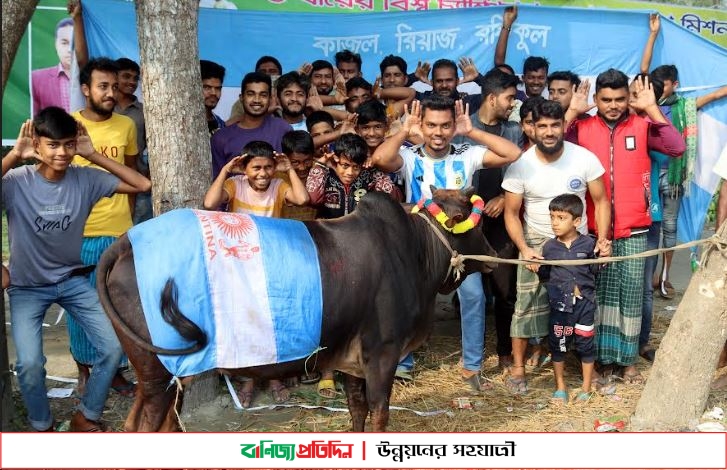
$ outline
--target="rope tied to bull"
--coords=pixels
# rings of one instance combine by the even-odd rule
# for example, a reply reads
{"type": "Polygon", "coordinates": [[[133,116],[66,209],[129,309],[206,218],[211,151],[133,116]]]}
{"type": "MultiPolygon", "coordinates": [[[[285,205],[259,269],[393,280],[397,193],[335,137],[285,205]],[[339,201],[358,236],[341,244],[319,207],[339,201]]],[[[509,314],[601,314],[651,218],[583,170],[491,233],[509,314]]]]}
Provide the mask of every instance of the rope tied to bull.
{"type": "Polygon", "coordinates": [[[477,226],[484,210],[485,202],[481,197],[475,194],[471,196],[470,201],[473,206],[470,214],[466,220],[457,223],[450,227],[447,223],[451,218],[431,199],[423,198],[412,208],[411,213],[420,215],[430,226],[435,234],[451,254],[450,263],[445,279],[449,277],[450,273],[454,272],[454,280],[458,282],[465,269],[464,263],[465,258],[455,250],[452,249],[449,243],[441,232],[421,210],[425,210],[431,214],[443,228],[449,232],[456,234],[464,233],[472,229],[477,226]]]}
{"type": "Polygon", "coordinates": [[[465,267],[464,265],[465,257],[453,249],[442,233],[423,212],[416,212],[422,219],[426,221],[432,229],[433,232],[444,245],[446,249],[450,252],[450,263],[445,279],[453,272],[455,281],[459,281],[461,275],[464,271],[465,267]]]}
{"type": "Polygon", "coordinates": [[[717,249],[723,256],[727,257],[727,242],[715,234],[710,237],[685,243],[669,248],[654,249],[630,255],[620,256],[613,256],[590,259],[572,260],[552,260],[530,259],[513,259],[501,258],[485,255],[459,255],[464,260],[468,259],[478,261],[522,265],[528,265],[535,264],[550,265],[569,266],[595,264],[604,264],[625,261],[631,259],[645,258],[662,254],[663,253],[677,250],[690,248],[702,245],[706,245],[700,264],[706,263],[706,255],[712,250],[717,249]]]}

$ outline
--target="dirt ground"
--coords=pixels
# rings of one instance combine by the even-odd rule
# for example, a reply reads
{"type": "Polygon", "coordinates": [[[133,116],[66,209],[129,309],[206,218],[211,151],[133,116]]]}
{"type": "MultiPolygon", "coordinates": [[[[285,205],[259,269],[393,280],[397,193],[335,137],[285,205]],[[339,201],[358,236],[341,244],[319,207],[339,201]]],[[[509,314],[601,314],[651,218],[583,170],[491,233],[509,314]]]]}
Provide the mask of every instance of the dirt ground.
{"type": "MultiPolygon", "coordinates": [[[[497,368],[492,315],[488,314],[487,331],[487,360],[483,368],[483,377],[493,385],[493,389],[477,394],[472,393],[459,381],[457,364],[460,354],[459,322],[448,298],[441,297],[438,303],[439,316],[445,318],[435,323],[434,332],[427,344],[416,353],[415,381],[409,385],[395,384],[390,406],[407,408],[391,412],[389,430],[405,432],[420,431],[496,432],[535,431],[548,432],[593,431],[595,421],[624,419],[628,431],[628,417],[633,413],[643,385],[618,384],[615,395],[594,397],[588,404],[554,407],[549,401],[553,388],[552,367],[548,365],[528,371],[530,392],[522,397],[511,396],[504,385],[505,374],[497,368]],[[453,403],[462,402],[471,404],[472,409],[461,409],[453,403]],[[420,417],[415,412],[431,413],[420,417]]],[[[286,407],[267,407],[273,402],[267,391],[258,391],[252,410],[241,411],[235,408],[224,382],[220,381],[217,399],[180,418],[187,431],[292,431],[309,432],[350,430],[350,421],[344,397],[326,401],[317,395],[315,385],[302,385],[292,389],[293,395],[286,407]]],[[[56,325],[59,310],[55,305],[46,315],[44,331],[44,350],[47,357],[48,388],[73,388],[77,372],[69,352],[64,315],[56,325]]],[[[679,252],[676,257],[671,279],[678,293],[672,301],[655,296],[652,346],[657,347],[690,279],[688,252],[679,252]]],[[[133,400],[112,391],[109,396],[103,418],[115,430],[120,431],[133,400]]],[[[77,400],[72,397],[51,399],[51,406],[60,430],[65,430],[77,400]]],[[[16,414],[10,425],[10,431],[30,431],[15,379],[14,394],[16,414]]],[[[573,361],[566,370],[569,389],[576,390],[580,379],[577,362],[573,361]]],[[[727,409],[727,391],[710,393],[707,409],[717,406],[727,409]]],[[[647,379],[650,364],[639,357],[637,365],[647,379]]],[[[15,357],[12,340],[8,334],[11,364],[15,357]]],[[[133,379],[133,370],[126,372],[128,378],[133,379]]]]}

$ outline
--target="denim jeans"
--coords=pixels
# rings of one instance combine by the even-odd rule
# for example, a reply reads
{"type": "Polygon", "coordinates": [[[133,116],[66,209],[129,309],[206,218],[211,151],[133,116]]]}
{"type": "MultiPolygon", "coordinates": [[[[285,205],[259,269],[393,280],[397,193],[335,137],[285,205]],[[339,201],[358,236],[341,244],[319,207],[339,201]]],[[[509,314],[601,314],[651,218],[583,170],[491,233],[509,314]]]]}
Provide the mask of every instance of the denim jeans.
{"type": "MultiPolygon", "coordinates": [[[[645,259],[644,275],[643,294],[641,329],[639,339],[639,349],[645,347],[648,343],[652,324],[653,312],[653,278],[658,261],[658,256],[652,256],[645,259]]],[[[661,222],[652,222],[647,234],[646,245],[646,250],[658,249],[661,230],[661,222]]]]}
{"type": "Polygon", "coordinates": [[[457,291],[460,302],[462,341],[462,352],[464,368],[471,371],[479,371],[482,365],[485,342],[485,295],[482,282],[482,273],[476,272],[468,275],[457,291]]]}
{"type": "Polygon", "coordinates": [[[666,170],[662,170],[659,179],[659,190],[662,207],[662,216],[661,229],[663,233],[663,242],[662,244],[664,248],[673,248],[676,244],[678,211],[680,206],[683,191],[680,186],[675,194],[672,194],[668,181],[668,175],[666,170]]]}
{"type": "Polygon", "coordinates": [[[74,276],[53,285],[37,287],[8,287],[12,325],[12,335],[17,354],[16,369],[21,391],[31,425],[38,430],[48,429],[53,423],[45,383],[46,371],[44,366],[46,362],[42,345],[42,323],[46,310],[54,303],[58,304],[77,320],[98,352],[97,362],[93,366],[85,391],[78,408],[87,419],[96,421],[100,419],[113,377],[122,354],[121,346],[109,320],[101,306],[96,292],[84,276],[74,276]]]}

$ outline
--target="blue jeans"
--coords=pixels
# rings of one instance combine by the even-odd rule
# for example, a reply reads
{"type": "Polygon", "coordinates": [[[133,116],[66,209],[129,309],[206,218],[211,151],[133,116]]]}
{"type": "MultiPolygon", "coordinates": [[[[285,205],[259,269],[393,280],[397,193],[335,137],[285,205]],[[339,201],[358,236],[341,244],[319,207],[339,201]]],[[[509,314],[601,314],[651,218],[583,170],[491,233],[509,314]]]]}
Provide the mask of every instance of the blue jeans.
{"type": "Polygon", "coordinates": [[[9,297],[12,322],[12,333],[17,355],[16,368],[21,391],[31,425],[38,430],[45,430],[53,424],[45,383],[46,371],[44,366],[46,362],[42,345],[42,323],[46,310],[54,303],[58,304],[77,320],[98,352],[97,362],[93,366],[85,391],[78,408],[88,420],[100,420],[112,380],[116,372],[122,353],[121,346],[109,320],[101,306],[96,292],[84,276],[74,276],[52,285],[37,287],[11,287],[7,290],[9,297]]]}
{"type": "Polygon", "coordinates": [[[479,371],[482,365],[485,341],[485,296],[482,281],[482,273],[476,272],[468,275],[457,291],[460,302],[462,341],[462,352],[464,368],[470,371],[479,371]]]}
{"type": "MultiPolygon", "coordinates": [[[[645,259],[644,275],[643,294],[641,329],[639,339],[639,349],[645,347],[648,343],[652,324],[653,312],[653,278],[658,261],[658,256],[652,256],[645,259]]],[[[646,250],[658,249],[662,222],[652,222],[647,234],[646,245],[646,250]]]]}
{"type": "Polygon", "coordinates": [[[672,194],[668,181],[668,175],[666,170],[661,170],[659,181],[659,190],[662,207],[662,218],[661,227],[663,234],[663,248],[671,248],[676,245],[677,223],[679,209],[683,191],[680,186],[675,194],[672,194]]]}

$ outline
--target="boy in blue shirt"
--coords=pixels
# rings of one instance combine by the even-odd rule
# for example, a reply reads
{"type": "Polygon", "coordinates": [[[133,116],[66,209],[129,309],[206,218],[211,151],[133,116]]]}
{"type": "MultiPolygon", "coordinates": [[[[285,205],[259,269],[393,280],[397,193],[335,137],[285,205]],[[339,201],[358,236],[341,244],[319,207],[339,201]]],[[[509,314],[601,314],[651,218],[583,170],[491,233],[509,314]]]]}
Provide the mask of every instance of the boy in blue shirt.
{"type": "MultiPolygon", "coordinates": [[[[552,357],[556,388],[552,398],[553,402],[566,404],[568,400],[564,376],[564,356],[566,352],[575,350],[580,357],[583,374],[582,392],[577,397],[578,402],[590,399],[595,357],[595,274],[598,269],[596,264],[570,266],[541,265],[538,272],[541,282],[545,282],[550,304],[549,334],[548,339],[552,357]]],[[[543,258],[547,260],[578,260],[594,258],[595,238],[578,233],[585,205],[577,194],[563,194],[554,198],[549,205],[551,225],[556,238],[546,241],[543,250],[543,258]]]]}

